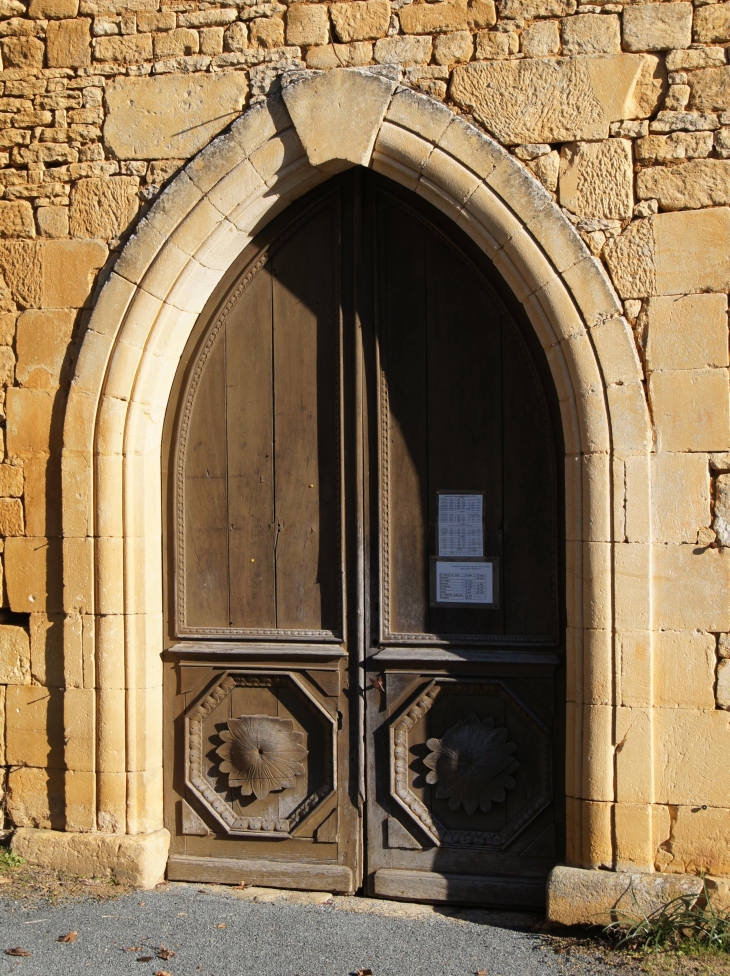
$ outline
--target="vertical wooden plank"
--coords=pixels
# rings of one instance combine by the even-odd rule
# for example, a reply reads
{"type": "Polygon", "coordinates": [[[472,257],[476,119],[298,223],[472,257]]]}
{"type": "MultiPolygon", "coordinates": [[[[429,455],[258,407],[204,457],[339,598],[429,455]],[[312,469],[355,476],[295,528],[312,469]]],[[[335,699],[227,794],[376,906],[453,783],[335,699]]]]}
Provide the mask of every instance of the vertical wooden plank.
{"type": "Polygon", "coordinates": [[[556,550],[556,473],[553,456],[553,447],[546,406],[535,370],[531,368],[526,349],[518,339],[511,324],[506,321],[503,332],[505,529],[503,570],[506,633],[557,635],[555,570],[556,550]]]}
{"type": "Polygon", "coordinates": [[[428,429],[426,321],[426,274],[424,226],[406,210],[399,207],[388,197],[380,195],[377,234],[379,289],[378,327],[384,383],[388,392],[387,440],[389,481],[385,503],[387,507],[390,557],[390,628],[392,632],[421,633],[428,628],[428,590],[427,457],[428,429]]]}
{"type": "MultiPolygon", "coordinates": [[[[485,555],[500,555],[502,519],[502,451],[501,310],[494,296],[467,261],[434,230],[427,236],[426,263],[428,357],[429,475],[429,524],[438,530],[437,490],[484,491],[485,555]]],[[[439,634],[464,634],[497,633],[502,630],[502,609],[487,610],[431,608],[429,616],[431,632],[439,634]]],[[[435,539],[430,551],[436,555],[435,539]]]]}
{"type": "Polygon", "coordinates": [[[273,257],[274,369],[275,546],[277,609],[277,626],[281,629],[339,629],[341,592],[341,559],[339,477],[339,316],[337,287],[338,231],[336,203],[330,199],[273,257]]]}
{"type": "Polygon", "coordinates": [[[279,796],[278,815],[284,817],[289,816],[305,798],[324,782],[331,782],[331,771],[327,762],[327,746],[318,717],[289,686],[281,685],[279,689],[277,715],[280,719],[292,721],[294,731],[302,733],[302,744],[307,751],[307,755],[302,761],[305,771],[304,775],[296,778],[296,785],[279,796]]]}
{"type": "Polygon", "coordinates": [[[271,274],[268,264],[259,271],[229,315],[227,323],[227,357],[226,362],[229,519],[230,626],[244,628],[271,628],[276,627],[274,561],[273,392],[272,369],[272,301],[271,274]]]}
{"type": "Polygon", "coordinates": [[[227,497],[226,484],[225,406],[225,339],[220,335],[211,350],[201,376],[190,419],[185,462],[185,584],[186,600],[185,617],[187,625],[193,627],[228,627],[228,610],[227,497]]]}

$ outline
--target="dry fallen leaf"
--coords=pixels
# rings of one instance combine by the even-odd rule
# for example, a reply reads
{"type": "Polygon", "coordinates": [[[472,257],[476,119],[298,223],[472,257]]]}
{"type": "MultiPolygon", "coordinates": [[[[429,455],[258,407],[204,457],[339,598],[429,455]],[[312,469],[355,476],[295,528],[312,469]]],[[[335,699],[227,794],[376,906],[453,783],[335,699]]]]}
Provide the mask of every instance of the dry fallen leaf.
{"type": "Polygon", "coordinates": [[[138,957],[136,961],[139,962],[147,962],[152,961],[154,957],[152,956],[141,956],[143,957],[138,957]]]}
{"type": "Polygon", "coordinates": [[[216,925],[216,928],[221,929],[223,929],[227,927],[227,923],[220,923],[216,925]]]}
{"type": "Polygon", "coordinates": [[[32,955],[30,952],[20,947],[15,947],[13,948],[9,948],[5,950],[5,954],[12,956],[28,957],[32,955]]]}
{"type": "Polygon", "coordinates": [[[134,947],[127,947],[124,951],[130,952],[134,952],[141,951],[142,947],[136,947],[132,946],[134,947]]]}
{"type": "Polygon", "coordinates": [[[480,970],[476,972],[475,976],[488,976],[487,971],[488,970],[480,970]]]}
{"type": "Polygon", "coordinates": [[[159,970],[155,972],[154,976],[172,976],[172,974],[166,971],[160,970],[159,970]]]}
{"type": "Polygon", "coordinates": [[[71,931],[64,935],[59,937],[56,941],[63,943],[72,943],[77,940],[78,932],[76,931],[71,931]]]}
{"type": "Polygon", "coordinates": [[[175,956],[175,952],[172,950],[161,946],[157,953],[157,957],[163,960],[167,961],[175,956]]]}
{"type": "Polygon", "coordinates": [[[369,968],[359,968],[356,970],[357,976],[372,976],[372,970],[369,968]]]}

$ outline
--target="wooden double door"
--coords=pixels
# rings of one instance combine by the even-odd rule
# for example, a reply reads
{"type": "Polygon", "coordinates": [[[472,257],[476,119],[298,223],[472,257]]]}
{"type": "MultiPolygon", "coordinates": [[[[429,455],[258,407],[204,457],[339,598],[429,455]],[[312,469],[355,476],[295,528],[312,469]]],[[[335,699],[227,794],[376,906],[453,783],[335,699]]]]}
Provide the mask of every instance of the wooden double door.
{"type": "Polygon", "coordinates": [[[537,907],[563,843],[562,505],[559,416],[544,358],[521,309],[483,253],[433,206],[366,170],[355,169],[333,179],[280,213],[243,254],[202,313],[181,364],[168,419],[165,451],[166,559],[165,745],[166,822],[172,836],[170,878],[371,893],[385,897],[537,907]]]}

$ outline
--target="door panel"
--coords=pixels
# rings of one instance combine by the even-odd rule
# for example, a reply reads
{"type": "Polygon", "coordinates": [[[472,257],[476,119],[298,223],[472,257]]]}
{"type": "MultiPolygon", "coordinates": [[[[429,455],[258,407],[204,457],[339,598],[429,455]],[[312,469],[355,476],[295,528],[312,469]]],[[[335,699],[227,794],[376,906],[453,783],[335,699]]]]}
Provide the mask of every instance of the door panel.
{"type": "Polygon", "coordinates": [[[329,206],[318,213],[273,254],[271,262],[273,281],[275,475],[277,627],[284,629],[341,632],[342,547],[340,538],[339,349],[340,299],[337,288],[339,256],[338,210],[335,197],[329,206]]]}
{"type": "Polygon", "coordinates": [[[503,592],[505,633],[511,635],[547,636],[547,645],[561,644],[558,582],[560,578],[559,537],[560,524],[558,458],[559,425],[551,424],[545,388],[540,381],[534,357],[530,356],[513,324],[502,329],[502,371],[504,395],[503,420],[503,483],[510,488],[504,491],[504,533],[503,592]]]}
{"type": "Polygon", "coordinates": [[[169,871],[170,877],[354,890],[359,883],[362,848],[356,769],[351,769],[350,681],[352,669],[344,623],[345,550],[343,540],[342,359],[341,342],[343,305],[351,306],[340,271],[344,186],[335,184],[273,224],[223,283],[204,312],[184,358],[179,381],[177,416],[170,421],[168,587],[171,607],[165,684],[167,754],[175,760],[166,766],[166,822],[173,835],[169,871]]]}
{"type": "Polygon", "coordinates": [[[501,375],[500,371],[501,311],[492,295],[482,289],[474,271],[447,242],[433,232],[425,222],[393,198],[384,193],[377,198],[380,295],[378,329],[381,356],[383,556],[383,639],[389,642],[418,641],[429,633],[437,641],[456,635],[461,638],[502,631],[502,611],[462,611],[429,608],[429,556],[435,553],[437,490],[484,491],[486,555],[501,556],[502,472],[501,375]],[[412,257],[416,272],[403,273],[402,254],[412,257]]]}
{"type": "Polygon", "coordinates": [[[170,877],[353,891],[360,887],[385,897],[538,905],[544,897],[544,878],[561,853],[562,645],[559,416],[542,354],[522,312],[491,265],[446,219],[410,193],[358,168],[341,175],[292,206],[261,234],[227,276],[202,315],[184,357],[168,422],[167,630],[166,675],[166,822],[172,833],[170,877]],[[497,557],[499,598],[494,608],[433,607],[429,564],[438,553],[439,491],[482,494],[484,556],[497,557]]]}
{"type": "Polygon", "coordinates": [[[333,194],[273,242],[229,293],[206,333],[186,387],[176,458],[178,497],[175,526],[179,546],[177,570],[177,634],[214,634],[264,636],[271,632],[287,632],[289,637],[338,638],[342,630],[340,387],[339,195],[333,194]]]}
{"type": "Polygon", "coordinates": [[[264,266],[251,280],[244,294],[229,311],[221,345],[225,344],[226,364],[226,430],[228,509],[228,548],[230,599],[230,613],[227,625],[236,628],[255,627],[272,630],[277,626],[275,574],[276,570],[272,541],[272,527],[276,522],[276,508],[274,498],[274,421],[272,407],[274,393],[272,351],[272,284],[269,266],[264,266]]]}
{"type": "Polygon", "coordinates": [[[225,352],[223,343],[218,343],[210,352],[205,373],[201,379],[189,421],[189,445],[186,455],[184,506],[189,515],[180,529],[182,546],[195,574],[194,584],[187,591],[187,572],[178,581],[179,588],[183,590],[182,601],[186,618],[193,625],[226,628],[229,616],[227,550],[227,504],[225,398],[225,352]]]}
{"type": "Polygon", "coordinates": [[[556,467],[548,407],[534,367],[509,314],[475,263],[398,199],[383,191],[377,198],[380,296],[378,325],[381,359],[383,582],[383,639],[388,643],[421,642],[429,634],[434,641],[504,642],[505,634],[520,636],[528,643],[554,644],[557,636],[557,576],[556,467]],[[487,610],[429,608],[428,559],[435,554],[438,490],[483,492],[485,555],[500,557],[504,598],[498,608],[487,610]],[[405,275],[401,255],[412,260],[405,275]]]}
{"type": "Polygon", "coordinates": [[[562,716],[555,711],[562,682],[560,641],[558,463],[559,430],[539,366],[541,351],[531,346],[529,328],[486,262],[437,215],[381,182],[373,182],[369,199],[376,225],[379,416],[381,453],[374,494],[379,498],[382,620],[372,630],[368,662],[372,679],[367,695],[368,793],[367,883],[370,891],[384,896],[537,905],[543,902],[545,879],[560,852],[562,818],[554,784],[559,777],[562,716]],[[482,493],[484,555],[499,559],[499,602],[495,608],[433,607],[429,584],[429,561],[438,554],[438,491],[482,493]]]}

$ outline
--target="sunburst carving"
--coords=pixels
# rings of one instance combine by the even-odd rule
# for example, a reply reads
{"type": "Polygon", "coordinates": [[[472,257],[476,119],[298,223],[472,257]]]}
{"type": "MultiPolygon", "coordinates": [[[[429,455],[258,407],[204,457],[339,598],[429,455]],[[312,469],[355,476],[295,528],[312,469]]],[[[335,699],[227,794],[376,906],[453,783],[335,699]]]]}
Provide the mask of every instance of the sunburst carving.
{"type": "Polygon", "coordinates": [[[448,730],[441,739],[431,738],[426,742],[430,752],[424,761],[430,770],[426,778],[428,783],[436,786],[436,797],[442,799],[448,798],[448,805],[453,811],[462,806],[467,814],[472,814],[479,808],[484,812],[490,811],[493,802],[503,802],[507,791],[516,785],[512,774],[520,765],[512,756],[517,748],[516,744],[507,742],[508,732],[506,728],[494,729],[494,722],[490,717],[481,722],[477,715],[471,713],[448,730]]]}
{"type": "Polygon", "coordinates": [[[304,775],[305,769],[302,761],[307,757],[307,750],[303,744],[303,732],[294,731],[292,721],[261,715],[235,717],[227,721],[228,729],[221,732],[220,737],[225,741],[216,751],[222,760],[218,769],[229,776],[229,786],[240,788],[242,796],[254,795],[260,800],[266,798],[270,792],[284,790],[295,786],[297,776],[304,775]]]}

